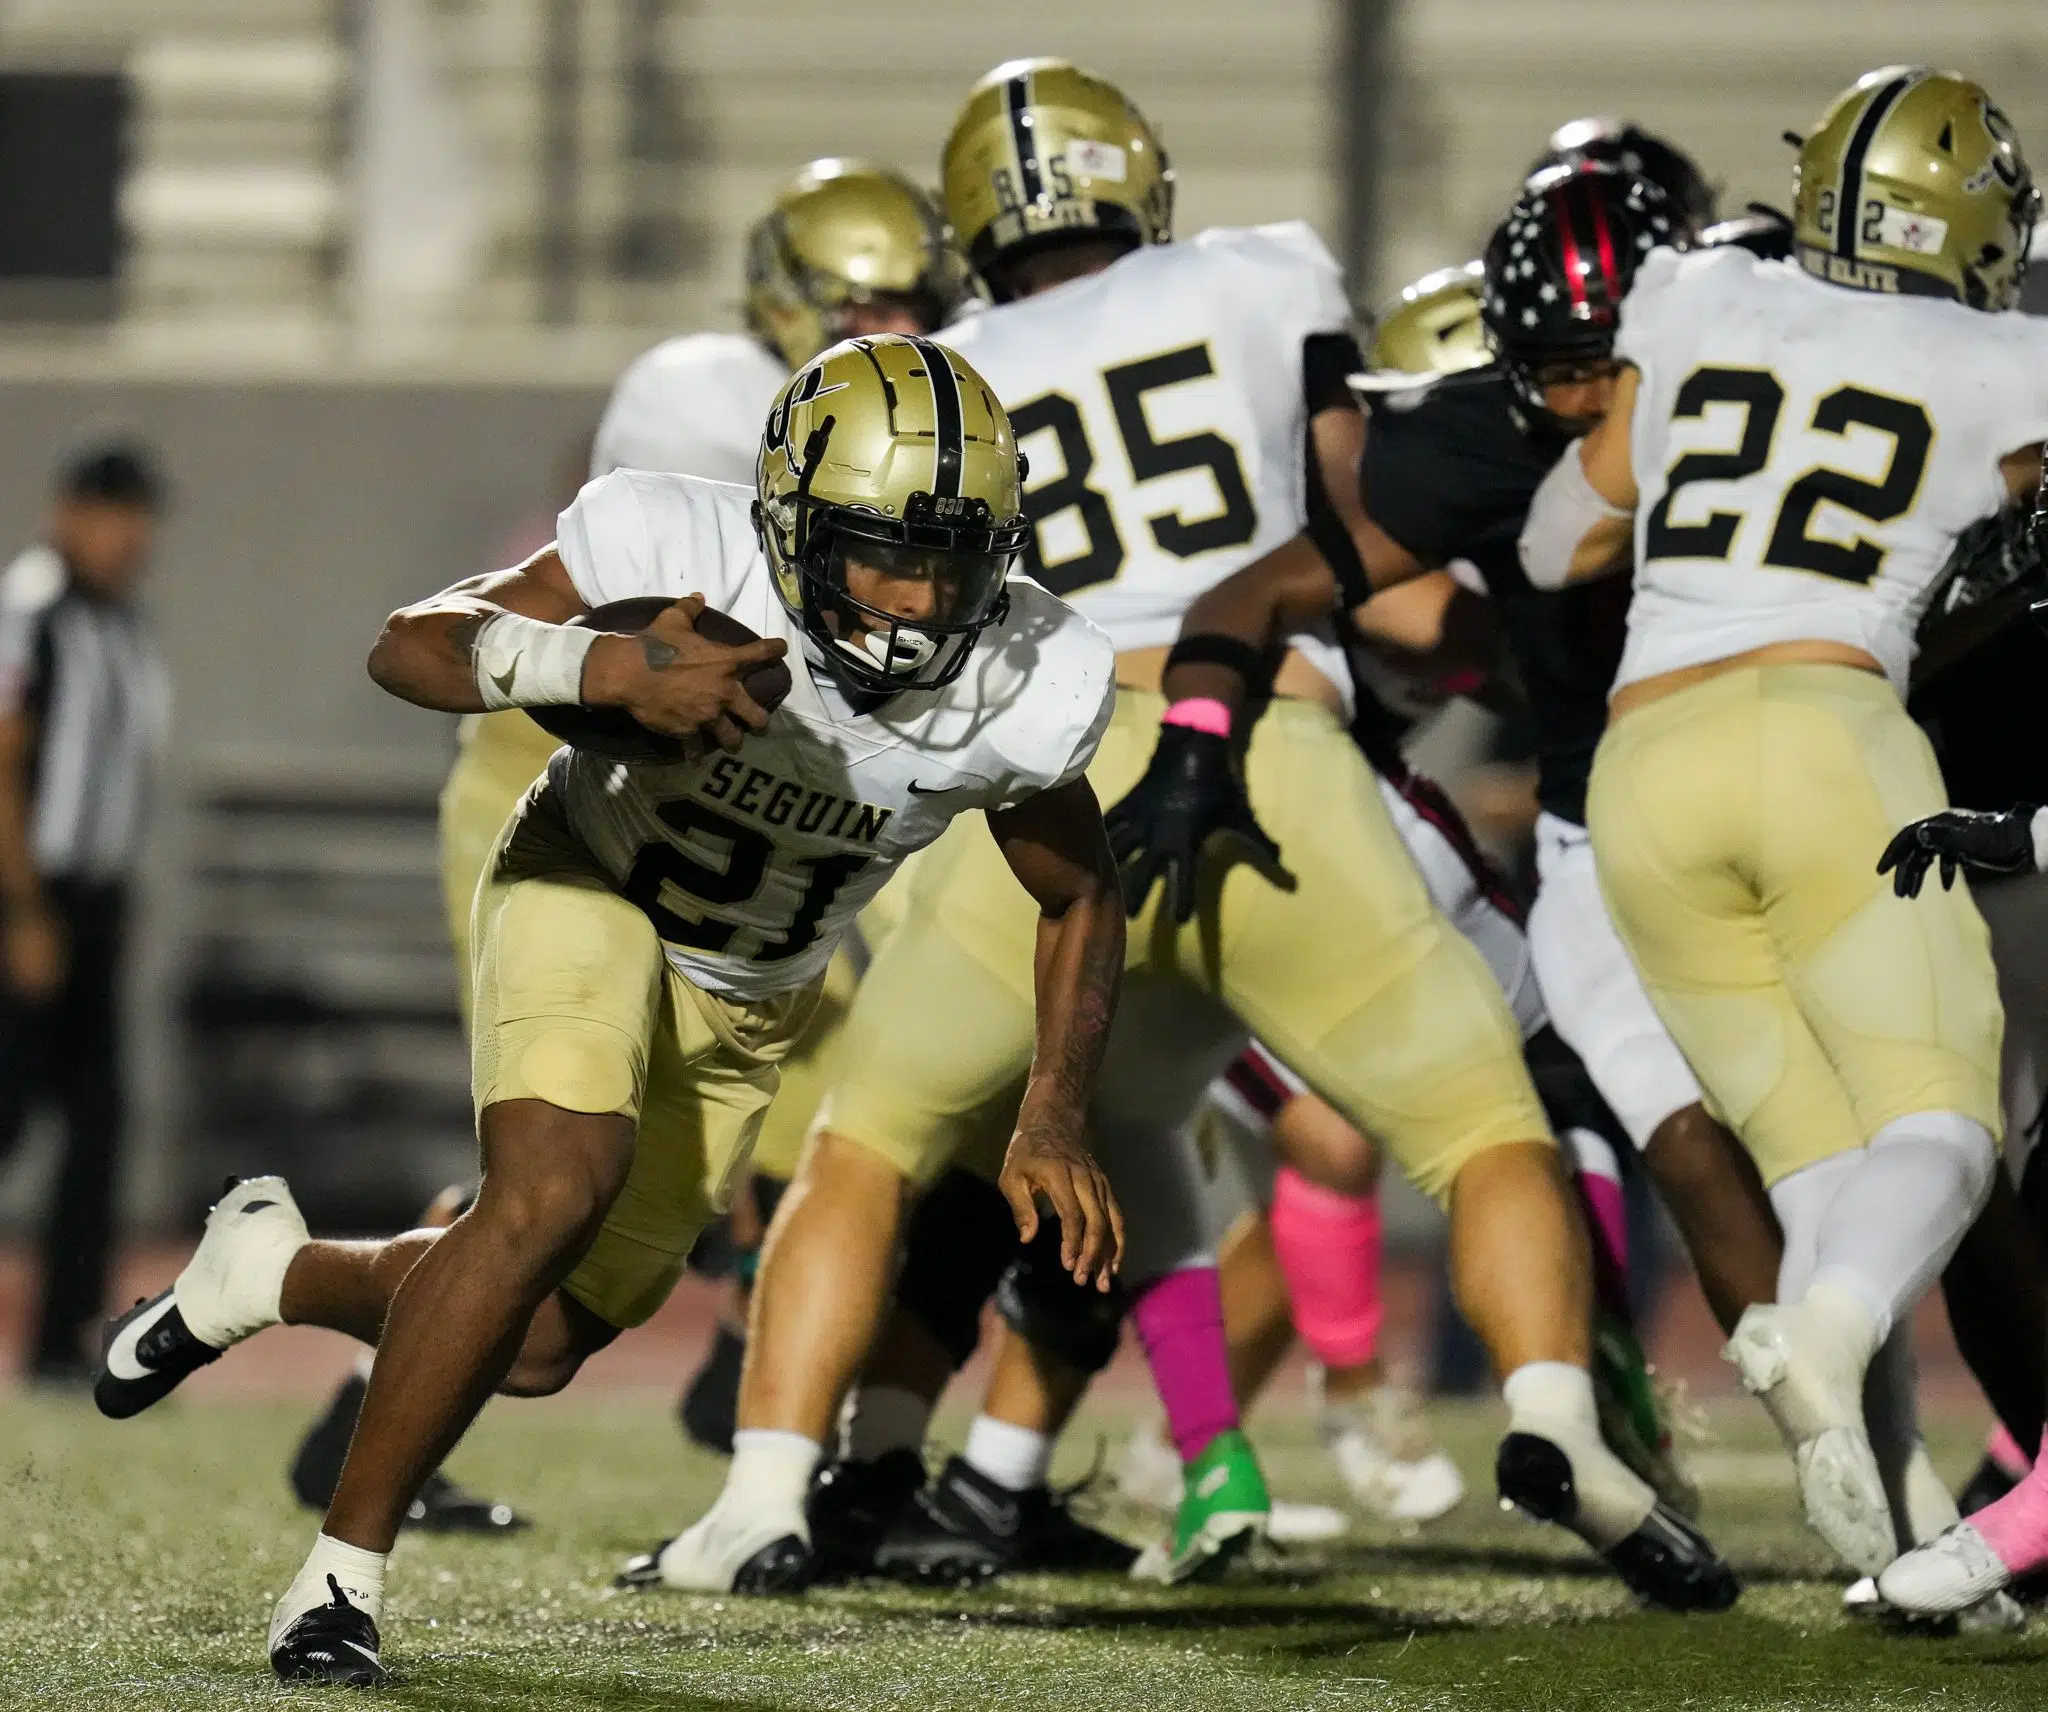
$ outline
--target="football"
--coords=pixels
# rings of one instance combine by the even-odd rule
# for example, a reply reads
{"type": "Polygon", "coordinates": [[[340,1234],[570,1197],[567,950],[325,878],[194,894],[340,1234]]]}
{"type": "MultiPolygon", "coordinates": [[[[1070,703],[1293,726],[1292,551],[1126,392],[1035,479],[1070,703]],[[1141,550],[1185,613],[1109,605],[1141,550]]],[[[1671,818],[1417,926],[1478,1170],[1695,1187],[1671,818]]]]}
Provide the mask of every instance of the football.
{"type": "MultiPolygon", "coordinates": [[[[528,709],[532,718],[546,731],[571,746],[608,759],[631,762],[680,762],[695,758],[699,745],[650,730],[620,708],[553,705],[528,709]]],[[[606,603],[571,621],[579,627],[629,634],[645,630],[672,601],[658,596],[644,596],[606,603]]],[[[755,668],[743,681],[748,693],[771,714],[789,694],[793,680],[785,661],[774,660],[755,668]]],[[[718,609],[706,607],[696,620],[697,633],[716,643],[735,647],[758,640],[758,632],[718,609]]]]}

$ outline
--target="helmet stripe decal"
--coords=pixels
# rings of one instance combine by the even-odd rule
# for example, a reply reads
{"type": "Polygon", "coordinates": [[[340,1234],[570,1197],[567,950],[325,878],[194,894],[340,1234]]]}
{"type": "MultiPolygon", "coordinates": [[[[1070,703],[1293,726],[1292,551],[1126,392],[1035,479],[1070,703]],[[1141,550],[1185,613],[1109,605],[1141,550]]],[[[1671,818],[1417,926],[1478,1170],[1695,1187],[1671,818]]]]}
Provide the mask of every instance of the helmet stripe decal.
{"type": "Polygon", "coordinates": [[[1604,318],[1611,321],[1622,294],[1611,227],[1605,207],[1598,196],[1589,191],[1587,201],[1597,244],[1604,304],[1602,311],[1604,318]]]}
{"type": "Polygon", "coordinates": [[[1856,253],[1862,197],[1863,165],[1885,118],[1903,94],[1924,78],[1924,73],[1915,71],[1902,75],[1874,92],[1859,118],[1843,156],[1842,175],[1836,208],[1835,254],[1852,260],[1856,253]]]}
{"type": "Polygon", "coordinates": [[[933,398],[935,434],[934,472],[931,492],[935,498],[960,497],[964,446],[963,411],[958,379],[945,352],[923,337],[913,337],[908,341],[919,350],[933,398]]]}
{"type": "Polygon", "coordinates": [[[1550,196],[1562,250],[1563,268],[1574,313],[1586,307],[1586,295],[1581,265],[1581,255],[1571,216],[1570,201],[1564,186],[1559,186],[1550,196]]]}
{"type": "Polygon", "coordinates": [[[1034,133],[1034,123],[1031,115],[1032,75],[1027,71],[1009,79],[1006,88],[1006,105],[1012,140],[1018,163],[1021,200],[1027,208],[1035,206],[1044,196],[1043,175],[1034,133]]]}

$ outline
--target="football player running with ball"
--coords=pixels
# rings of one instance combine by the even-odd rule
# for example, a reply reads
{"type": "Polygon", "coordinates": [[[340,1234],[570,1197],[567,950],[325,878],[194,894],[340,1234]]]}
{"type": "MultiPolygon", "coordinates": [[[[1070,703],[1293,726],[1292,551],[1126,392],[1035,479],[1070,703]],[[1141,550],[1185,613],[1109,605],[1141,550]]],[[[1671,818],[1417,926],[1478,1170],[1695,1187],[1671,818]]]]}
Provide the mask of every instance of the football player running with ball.
{"type": "MultiPolygon", "coordinates": [[[[863,333],[926,333],[949,317],[965,284],[932,200],[899,172],[870,162],[831,156],[808,163],[786,183],[746,237],[744,333],[698,332],[666,339],[629,364],[614,388],[591,448],[591,479],[621,468],[659,470],[724,482],[752,481],[762,419],[791,372],[839,339],[863,333]]],[[[467,1016],[470,915],[478,882],[507,818],[561,743],[519,708],[473,715],[460,721],[459,751],[440,795],[438,833],[443,897],[467,1016]]],[[[849,957],[834,961],[813,1022],[784,1059],[782,1093],[756,1144],[753,1194],[758,1202],[774,1193],[764,1178],[786,1178],[792,1170],[816,1096],[805,1084],[822,1068],[824,1050],[854,982],[849,957]]],[[[302,1503],[322,1511],[331,1498],[365,1390],[368,1351],[358,1372],[345,1381],[295,1454],[290,1479],[302,1503]]],[[[696,1437],[729,1443],[732,1389],[736,1384],[741,1304],[720,1329],[704,1376],[686,1392],[682,1414],[696,1437]]],[[[522,1524],[507,1506],[476,1498],[439,1473],[424,1486],[409,1524],[432,1529],[495,1531],[522,1524]]],[[[445,1224],[458,1213],[468,1191],[459,1187],[439,1198],[421,1223],[445,1224]]]]}
{"type": "MultiPolygon", "coordinates": [[[[1170,238],[1172,180],[1154,132],[1119,89],[1061,60],[1020,60],[995,69],[971,94],[945,151],[945,200],[955,231],[997,304],[950,331],[1008,403],[1043,475],[1028,495],[1046,579],[1109,630],[1117,649],[1118,703],[1090,777],[1107,801],[1137,783],[1166,709],[1158,685],[1187,603],[1245,562],[1302,534],[1351,480],[1359,418],[1345,380],[1360,365],[1337,267],[1300,224],[1170,238]]],[[[1513,1422],[1500,1459],[1502,1485],[1524,1508],[1580,1533],[1646,1597],[1677,1608],[1723,1607],[1736,1593],[1725,1565],[1602,1444],[1587,1367],[1591,1305],[1587,1248],[1547,1123],[1521,1060],[1521,1032],[1480,955],[1437,911],[1345,722],[1328,639],[1290,636],[1275,677],[1261,649],[1239,648],[1230,658],[1275,693],[1245,765],[1294,866],[1293,884],[1221,865],[1163,905],[1132,896],[1132,984],[1192,987],[1223,1005],[1454,1211],[1454,1247],[1465,1309],[1486,1331],[1508,1380],[1513,1422]]],[[[1033,929],[974,845],[957,839],[918,875],[909,915],[865,975],[812,1147],[768,1247],[742,1404],[742,1424],[819,1439],[866,1342],[874,1311],[853,1312],[847,1279],[881,1289],[902,1200],[1005,1107],[1032,1062],[1029,994],[1020,969],[1033,929]],[[817,1206],[842,1216],[807,1220],[806,1181],[854,1186],[817,1206]],[[857,1198],[874,1213],[859,1229],[843,1216],[857,1198]]],[[[1199,1400],[1212,1436],[1188,1468],[1188,1492],[1245,1490],[1219,1450],[1241,1441],[1221,1350],[1214,1273],[1199,1296],[1181,1270],[1135,1307],[1148,1348],[1185,1352],[1161,1391],[1199,1400]]],[[[737,1464],[714,1511],[660,1554],[671,1585],[729,1587],[738,1552],[768,1525],[737,1464]]],[[[1232,1519],[1183,1504],[1164,1574],[1213,1551],[1232,1519]]],[[[1161,1031],[1162,1077],[1185,1076],[1196,1052],[1161,1031]]],[[[1203,708],[1169,731],[1227,748],[1203,708]]],[[[1131,1239],[1164,1249],[1149,1189],[1131,1239]]]]}
{"type": "MultiPolygon", "coordinates": [[[[688,746],[683,760],[622,762],[574,747],[561,750],[503,835],[474,910],[472,1064],[484,1171],[475,1204],[447,1230],[368,1244],[312,1242],[281,1178],[248,1180],[224,1195],[178,1284],[124,1319],[108,1350],[107,1375],[143,1407],[230,1345],[276,1322],[325,1325],[379,1345],[367,1397],[325,1528],[273,1615],[268,1646],[279,1676],[377,1684],[384,1567],[406,1505],[492,1392],[557,1392],[587,1356],[655,1312],[738,1177],[840,937],[900,864],[968,810],[983,810],[1003,861],[1035,903],[1036,1059],[1002,1184],[1028,1236],[1042,1195],[1060,1217],[1065,1262],[1077,1280],[1106,1285],[1121,1256],[1120,1216],[1079,1135],[1123,965],[1124,920],[1097,806],[1083,774],[1109,717],[1114,685],[1108,639],[1034,583],[1009,576],[1028,536],[1010,421],[971,366],[923,339],[879,335],[834,346],[797,372],[770,410],[754,489],[628,470],[590,484],[562,517],[556,545],[514,570],[468,581],[392,616],[369,661],[378,683],[415,704],[459,713],[516,706],[617,712],[688,746]],[[599,628],[609,603],[651,595],[671,602],[640,635],[599,628]],[[787,657],[788,697],[771,715],[745,687],[751,673],[787,657]],[[694,631],[707,605],[762,633],[728,648],[694,631]]],[[[772,1586],[779,1559],[771,1548],[755,1569],[772,1586]]]]}
{"type": "MultiPolygon", "coordinates": [[[[2011,124],[1980,87],[1954,74],[1895,66],[1867,75],[1835,101],[1799,151],[1793,262],[1764,262],[1738,249],[1651,255],[1624,307],[1616,352],[1626,363],[1608,416],[1544,478],[1520,543],[1531,581],[1551,587],[1637,565],[1627,644],[1589,788],[1589,821],[1602,891],[1647,990],[1713,1103],[1758,1163],[1785,1234],[1776,1300],[1745,1312],[1727,1351],[1792,1448],[1807,1519],[1847,1563],[1870,1575],[1896,1551],[1890,1491],[1901,1492],[1917,1539],[1955,1519],[1934,1482],[1897,1481],[1912,1422],[1865,1420],[1865,1372],[1964,1237],[1998,1170],[2000,1005],[1985,925],[1965,891],[1896,899],[1874,863],[1901,827],[1947,806],[1930,744],[1902,706],[1916,627],[1962,530],[2034,487],[2048,421],[2048,327],[2006,311],[2015,300],[2037,197],[2011,124]]],[[[1880,1582],[1893,1601],[1926,1609],[1917,1574],[1880,1582]]]]}

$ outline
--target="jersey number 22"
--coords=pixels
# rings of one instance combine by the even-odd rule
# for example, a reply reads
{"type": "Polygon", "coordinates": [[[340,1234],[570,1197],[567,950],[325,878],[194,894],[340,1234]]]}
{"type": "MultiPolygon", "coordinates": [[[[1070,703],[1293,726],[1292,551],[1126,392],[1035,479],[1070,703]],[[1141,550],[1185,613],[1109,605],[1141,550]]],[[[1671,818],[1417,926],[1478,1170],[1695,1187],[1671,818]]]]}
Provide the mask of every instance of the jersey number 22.
{"type": "MultiPolygon", "coordinates": [[[[1815,509],[1826,502],[1875,523],[1892,521],[1908,513],[1918,495],[1933,443],[1933,428],[1923,405],[1845,384],[1819,398],[1809,424],[1814,431],[1842,437],[1854,425],[1890,436],[1893,446],[1883,476],[1874,482],[1822,465],[1804,471],[1786,488],[1762,561],[1765,566],[1807,571],[1859,584],[1869,584],[1881,567],[1885,549],[1865,537],[1846,543],[1810,533],[1815,509]]],[[[1765,370],[1710,367],[1696,369],[1679,388],[1672,413],[1678,419],[1698,419],[1711,404],[1736,405],[1744,411],[1741,436],[1732,451],[1688,451],[1671,465],[1665,493],[1648,519],[1644,558],[1727,559],[1744,514],[1717,510],[1697,524],[1672,523],[1668,514],[1687,484],[1741,480],[1766,468],[1786,393],[1776,377],[1765,370]]]]}

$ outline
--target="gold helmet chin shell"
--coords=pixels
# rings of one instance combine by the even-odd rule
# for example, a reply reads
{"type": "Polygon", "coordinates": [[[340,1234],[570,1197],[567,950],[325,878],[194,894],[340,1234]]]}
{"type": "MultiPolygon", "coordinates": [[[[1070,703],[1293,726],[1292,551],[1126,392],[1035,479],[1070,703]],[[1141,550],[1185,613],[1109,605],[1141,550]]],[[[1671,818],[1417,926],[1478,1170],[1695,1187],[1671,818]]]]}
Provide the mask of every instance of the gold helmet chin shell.
{"type": "Polygon", "coordinates": [[[746,241],[745,317],[750,330],[795,369],[842,336],[839,318],[847,308],[879,294],[929,297],[936,324],[947,318],[965,292],[964,268],[949,242],[941,215],[930,197],[901,172],[868,161],[830,156],[807,164],[778,193],[769,211],[751,228],[746,241]]]}
{"type": "Polygon", "coordinates": [[[792,613],[804,610],[800,570],[802,498],[814,512],[853,511],[900,521],[908,516],[913,495],[928,494],[939,504],[982,502],[992,523],[1006,525],[1022,520],[1022,478],[1014,431],[994,392],[964,358],[923,337],[859,336],[828,348],[800,368],[777,396],[767,419],[756,469],[760,532],[779,593],[792,613]],[[832,426],[813,470],[808,470],[815,436],[829,418],[832,426]]]}
{"type": "Polygon", "coordinates": [[[2012,308],[2022,279],[2029,233],[2040,202],[2014,127],[1979,84],[1955,73],[1901,65],[1869,72],[1831,104],[1801,146],[1794,176],[1795,247],[1800,264],[1815,277],[1858,289],[1949,297],[1981,310],[2012,308]]]}
{"type": "Polygon", "coordinates": [[[974,85],[954,124],[942,156],[942,200],[957,241],[975,272],[985,277],[992,265],[1051,239],[1079,235],[1125,236],[1142,245],[1171,239],[1173,173],[1155,130],[1117,87],[1061,58],[1015,59],[997,67],[974,85]]]}
{"type": "Polygon", "coordinates": [[[1369,359],[1374,370],[1442,376],[1482,366],[1492,358],[1481,315],[1483,264],[1475,261],[1434,271],[1404,288],[1397,303],[1376,321],[1369,359]]]}

